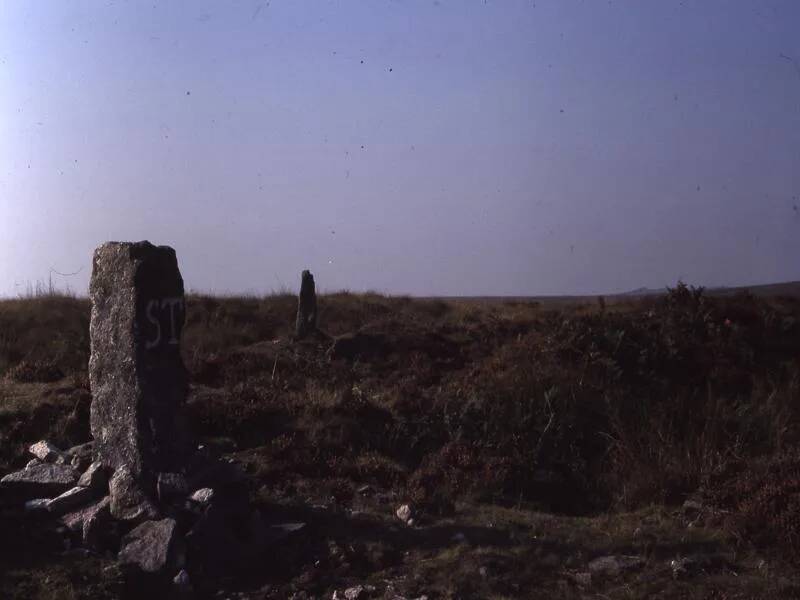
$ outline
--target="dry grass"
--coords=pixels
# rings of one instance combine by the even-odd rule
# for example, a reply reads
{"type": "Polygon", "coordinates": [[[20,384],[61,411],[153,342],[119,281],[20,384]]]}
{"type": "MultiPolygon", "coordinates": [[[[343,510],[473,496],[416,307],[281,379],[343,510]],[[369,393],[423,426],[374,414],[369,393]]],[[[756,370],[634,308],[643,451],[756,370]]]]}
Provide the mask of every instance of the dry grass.
{"type": "MultiPolygon", "coordinates": [[[[586,559],[601,552],[648,551],[656,583],[630,580],[635,593],[604,587],[606,597],[669,597],[670,584],[690,597],[735,598],[755,584],[753,579],[735,589],[720,570],[705,596],[692,594],[662,570],[671,548],[681,552],[708,546],[720,551],[752,544],[761,552],[796,551],[800,517],[796,471],[780,471],[800,443],[800,301],[792,298],[759,298],[744,294],[716,298],[680,285],[664,297],[555,306],[537,302],[442,301],[340,293],[319,297],[320,325],[332,337],[360,330],[367,341],[356,357],[332,360],[329,341],[321,337],[297,343],[291,340],[296,298],[288,294],[242,298],[188,297],[183,352],[193,383],[187,407],[197,439],[239,461],[253,477],[254,497],[319,523],[312,546],[299,550],[278,577],[320,592],[340,583],[412,569],[437,597],[527,597],[524,588],[542,582],[545,597],[570,597],[576,590],[562,571],[579,569],[586,559]],[[445,525],[476,528],[489,510],[524,521],[532,515],[550,514],[550,535],[568,540],[555,561],[530,540],[471,549],[453,548],[445,525]],[[396,533],[379,516],[359,529],[335,516],[342,510],[382,511],[391,523],[391,506],[411,500],[440,547],[421,535],[396,533]],[[346,569],[304,570],[321,551],[321,535],[364,540],[385,536],[389,547],[355,552],[346,569]],[[691,495],[728,512],[688,542],[679,520],[664,517],[691,495]],[[649,551],[634,533],[655,509],[663,526],[651,527],[649,551]],[[422,561],[417,568],[404,566],[402,547],[422,561]],[[305,508],[317,502],[334,512],[309,515],[305,508]],[[474,577],[480,566],[492,565],[497,577],[474,577]],[[358,490],[367,484],[375,493],[371,505],[358,490]]],[[[18,465],[23,444],[51,435],[60,443],[81,441],[86,400],[85,367],[88,356],[88,303],[71,297],[0,301],[0,376],[5,376],[0,409],[0,454],[4,466],[18,465]],[[55,369],[68,377],[58,384],[21,383],[52,378],[55,369]]],[[[407,593],[426,593],[423,585],[408,585],[407,593]]],[[[509,523],[506,532],[524,525],[509,523]]]]}

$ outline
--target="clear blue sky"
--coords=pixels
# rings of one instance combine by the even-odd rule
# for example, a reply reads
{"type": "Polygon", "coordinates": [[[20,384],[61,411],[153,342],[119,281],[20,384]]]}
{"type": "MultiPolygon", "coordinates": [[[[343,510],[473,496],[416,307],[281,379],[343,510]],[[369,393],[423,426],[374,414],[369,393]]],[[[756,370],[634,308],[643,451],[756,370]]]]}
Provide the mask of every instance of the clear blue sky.
{"type": "Polygon", "coordinates": [[[54,270],[77,275],[52,279],[84,294],[90,272],[92,248],[106,240],[145,240],[175,246],[188,289],[223,292],[263,292],[286,285],[297,288],[301,269],[311,268],[320,287],[430,295],[599,293],[673,284],[680,278],[693,284],[730,285],[800,279],[800,3],[795,0],[503,0],[244,2],[39,2],[4,0],[0,5],[0,295],[15,295],[54,270]]]}

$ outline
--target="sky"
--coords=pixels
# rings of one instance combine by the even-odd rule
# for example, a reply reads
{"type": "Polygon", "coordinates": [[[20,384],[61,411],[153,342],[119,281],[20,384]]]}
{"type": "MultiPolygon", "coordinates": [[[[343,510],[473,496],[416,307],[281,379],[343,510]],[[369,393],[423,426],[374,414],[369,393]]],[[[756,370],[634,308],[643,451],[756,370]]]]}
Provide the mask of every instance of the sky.
{"type": "Polygon", "coordinates": [[[0,5],[0,296],[15,296],[41,281],[86,294],[94,248],[105,241],[147,241],[175,247],[187,290],[218,293],[265,293],[299,287],[301,269],[310,269],[323,292],[341,289],[415,295],[527,295],[608,293],[686,283],[713,287],[800,280],[800,3],[795,0],[375,0],[261,1],[39,2],[4,0],[0,5]]]}

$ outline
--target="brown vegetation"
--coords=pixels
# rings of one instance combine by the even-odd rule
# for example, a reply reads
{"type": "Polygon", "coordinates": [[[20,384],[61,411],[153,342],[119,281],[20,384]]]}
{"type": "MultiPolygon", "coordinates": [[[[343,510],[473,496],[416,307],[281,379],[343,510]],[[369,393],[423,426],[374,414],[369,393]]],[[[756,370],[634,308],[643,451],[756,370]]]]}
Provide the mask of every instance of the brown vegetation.
{"type": "MultiPolygon", "coordinates": [[[[315,523],[303,546],[275,561],[274,598],[300,588],[319,595],[349,581],[419,575],[420,580],[406,580],[406,593],[427,593],[433,598],[531,597],[524,586],[540,586],[551,597],[569,597],[576,589],[567,575],[602,549],[598,536],[611,536],[603,552],[643,552],[655,563],[709,545],[717,549],[750,548],[760,556],[800,559],[800,299],[760,298],[745,293],[715,298],[681,284],[662,297],[553,307],[540,302],[454,302],[340,293],[319,297],[319,324],[338,346],[323,336],[292,342],[296,297],[286,294],[260,298],[189,297],[183,347],[184,361],[193,381],[187,407],[197,441],[239,462],[252,477],[254,498],[266,506],[315,523]],[[373,519],[402,502],[412,503],[425,529],[398,531],[373,519]],[[669,516],[691,497],[706,505],[702,530],[687,537],[684,523],[669,516]],[[488,515],[525,542],[503,545],[476,524],[488,515]],[[443,542],[458,532],[483,541],[476,550],[443,542]],[[362,512],[367,521],[343,524],[341,510],[362,512]],[[456,570],[485,566],[491,578],[456,570]],[[403,557],[408,551],[425,562],[410,566],[403,557]],[[329,545],[332,539],[344,547],[333,560],[329,545]],[[533,542],[536,528],[552,542],[533,542]],[[325,506],[323,513],[308,512],[313,505],[325,506]]],[[[64,446],[86,441],[89,398],[85,373],[88,356],[88,302],[82,299],[49,297],[0,302],[0,466],[3,472],[24,464],[23,446],[44,437],[64,446]]],[[[673,597],[668,590],[689,590],[666,573],[657,574],[628,595],[604,586],[606,597],[673,597]]],[[[726,580],[717,569],[696,597],[737,598],[746,578],[726,580]]],[[[36,568],[4,553],[0,557],[22,568],[36,568]]],[[[784,581],[770,595],[787,593],[784,581]]]]}

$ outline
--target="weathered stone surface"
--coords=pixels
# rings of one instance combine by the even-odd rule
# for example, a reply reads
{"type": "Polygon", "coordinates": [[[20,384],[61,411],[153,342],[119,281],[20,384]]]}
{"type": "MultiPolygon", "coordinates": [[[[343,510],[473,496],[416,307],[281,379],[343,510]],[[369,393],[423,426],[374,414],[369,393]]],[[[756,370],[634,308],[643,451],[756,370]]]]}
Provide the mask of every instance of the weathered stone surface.
{"type": "Polygon", "coordinates": [[[160,501],[164,502],[172,499],[184,497],[189,493],[189,486],[186,477],[180,473],[159,473],[157,480],[157,494],[160,501]]]}
{"type": "Polygon", "coordinates": [[[63,458],[64,453],[59,449],[48,441],[42,440],[30,446],[28,450],[32,455],[41,461],[44,462],[54,463],[63,458]]]}
{"type": "Polygon", "coordinates": [[[26,464],[25,469],[27,469],[37,465],[42,464],[42,461],[37,458],[33,458],[26,464]]]}
{"type": "Polygon", "coordinates": [[[296,320],[296,334],[297,338],[302,338],[316,330],[317,324],[317,311],[315,285],[313,275],[307,270],[303,270],[301,278],[301,286],[298,301],[298,308],[296,320]]]}
{"type": "Polygon", "coordinates": [[[97,459],[113,469],[126,464],[138,482],[150,492],[154,491],[156,472],[177,471],[185,459],[188,447],[181,409],[186,393],[186,376],[180,353],[180,339],[185,318],[184,289],[174,250],[163,246],[157,247],[147,242],[130,243],[108,242],[95,250],[89,294],[91,302],[89,379],[93,396],[90,421],[97,459]]]}
{"type": "Polygon", "coordinates": [[[100,461],[94,461],[81,476],[78,481],[78,486],[87,487],[99,492],[107,490],[108,486],[108,478],[106,469],[100,461]]]}
{"type": "Polygon", "coordinates": [[[62,493],[77,484],[78,474],[71,466],[46,463],[41,463],[7,475],[0,480],[0,490],[13,497],[23,500],[52,497],[62,493]]]}
{"type": "Polygon", "coordinates": [[[396,512],[396,516],[402,521],[407,523],[412,517],[412,511],[411,506],[407,504],[403,504],[398,508],[396,512]]]}
{"type": "Polygon", "coordinates": [[[148,495],[142,489],[127,466],[123,465],[116,470],[109,481],[110,503],[110,512],[115,518],[123,520],[134,520],[152,519],[158,517],[158,511],[148,495]]]}
{"type": "Polygon", "coordinates": [[[93,455],[94,443],[90,441],[73,447],[67,450],[65,454],[70,460],[70,464],[78,470],[83,471],[87,469],[92,462],[93,455]]]}
{"type": "Polygon", "coordinates": [[[145,521],[123,537],[118,559],[122,565],[135,565],[145,572],[154,574],[163,573],[172,568],[181,567],[184,561],[184,551],[175,520],[168,518],[157,521],[145,521]]]}
{"type": "Polygon", "coordinates": [[[107,496],[102,499],[78,510],[67,514],[61,518],[61,522],[74,533],[79,533],[85,545],[92,547],[97,547],[104,536],[107,526],[111,519],[110,510],[110,498],[107,496]]]}
{"type": "Polygon", "coordinates": [[[24,507],[26,512],[35,512],[46,511],[50,499],[44,498],[39,498],[26,501],[24,507]]]}
{"type": "Polygon", "coordinates": [[[50,500],[47,504],[47,510],[54,515],[61,515],[90,502],[95,497],[95,491],[87,487],[76,486],[56,497],[50,500]]]}
{"type": "Polygon", "coordinates": [[[214,495],[214,490],[211,488],[202,488],[198,490],[191,494],[190,499],[194,502],[200,505],[207,505],[212,499],[214,495]]]}
{"type": "Polygon", "coordinates": [[[637,569],[644,565],[644,559],[638,556],[616,555],[597,557],[588,563],[589,572],[594,575],[617,576],[623,572],[630,570],[637,569]]]}

